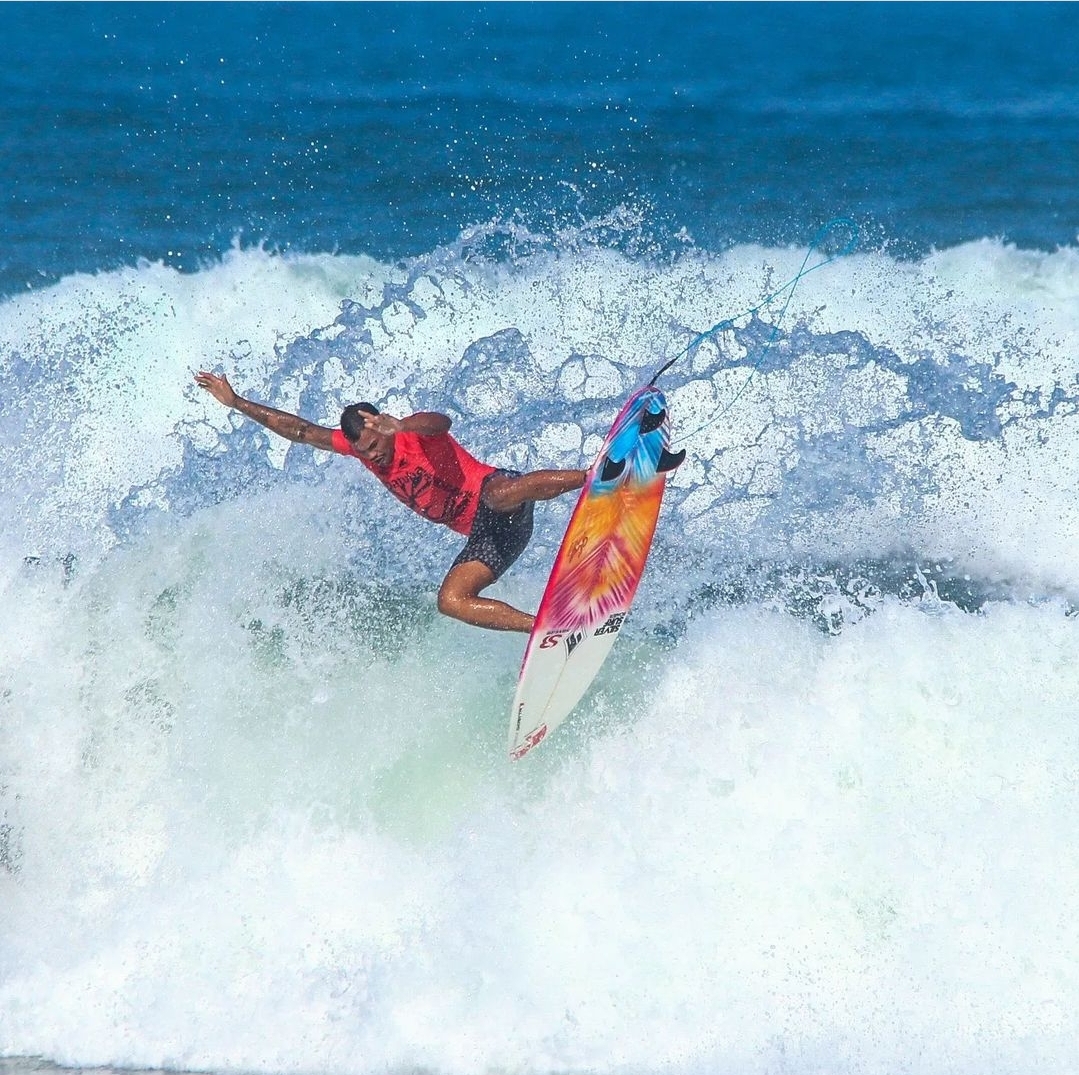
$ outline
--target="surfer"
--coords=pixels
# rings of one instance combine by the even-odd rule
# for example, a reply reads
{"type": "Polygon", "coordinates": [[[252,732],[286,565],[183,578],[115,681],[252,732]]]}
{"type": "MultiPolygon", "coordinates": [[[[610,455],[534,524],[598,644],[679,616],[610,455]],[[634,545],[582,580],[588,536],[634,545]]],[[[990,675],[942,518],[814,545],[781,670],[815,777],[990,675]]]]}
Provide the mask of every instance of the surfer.
{"type": "Polygon", "coordinates": [[[428,520],[446,525],[469,539],[444,578],[437,596],[439,612],[474,626],[498,630],[530,632],[534,617],[504,602],[480,596],[523,552],[532,536],[534,504],[583,487],[586,470],[540,470],[524,474],[496,468],[474,458],[449,434],[451,419],[445,414],[424,411],[400,419],[380,412],[370,403],[350,404],[342,412],[340,429],[331,429],[238,396],[224,376],[201,370],[194,380],[215,399],[290,441],[356,458],[401,502],[428,520]]]}

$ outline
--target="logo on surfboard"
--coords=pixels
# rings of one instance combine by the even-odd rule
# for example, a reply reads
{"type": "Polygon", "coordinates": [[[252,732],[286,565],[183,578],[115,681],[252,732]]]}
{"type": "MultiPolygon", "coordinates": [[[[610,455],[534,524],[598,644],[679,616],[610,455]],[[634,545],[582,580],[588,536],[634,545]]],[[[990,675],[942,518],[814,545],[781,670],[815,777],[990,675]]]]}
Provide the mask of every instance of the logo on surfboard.
{"type": "Polygon", "coordinates": [[[547,730],[547,725],[543,724],[538,728],[527,736],[520,747],[513,751],[510,756],[512,760],[518,760],[522,757],[545,737],[547,730]]]}
{"type": "Polygon", "coordinates": [[[627,613],[622,612],[611,615],[604,624],[595,631],[595,636],[599,636],[616,633],[620,630],[625,619],[627,613]]]}
{"type": "Polygon", "coordinates": [[[549,632],[541,639],[539,649],[551,649],[563,641],[566,646],[568,655],[572,654],[573,650],[583,641],[585,636],[581,630],[570,631],[562,629],[549,632]]]}

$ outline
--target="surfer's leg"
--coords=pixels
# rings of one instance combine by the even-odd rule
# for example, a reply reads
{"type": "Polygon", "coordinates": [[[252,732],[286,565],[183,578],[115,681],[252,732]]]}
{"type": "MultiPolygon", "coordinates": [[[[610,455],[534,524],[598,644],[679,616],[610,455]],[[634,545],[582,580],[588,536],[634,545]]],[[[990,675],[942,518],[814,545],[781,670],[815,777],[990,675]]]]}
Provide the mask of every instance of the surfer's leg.
{"type": "MultiPolygon", "coordinates": [[[[499,578],[517,559],[528,545],[533,529],[534,501],[526,500],[510,512],[498,511],[481,498],[467,543],[455,560],[444,580],[439,593],[438,606],[442,613],[476,626],[499,630],[531,631],[533,617],[503,602],[479,596],[480,592],[499,578]]],[[[492,481],[503,472],[499,472],[485,479],[484,489],[492,481]]]]}
{"type": "Polygon", "coordinates": [[[527,633],[531,630],[534,617],[498,600],[480,597],[480,592],[495,581],[495,573],[485,564],[477,560],[470,560],[462,563],[456,563],[446,575],[438,595],[438,609],[443,614],[474,626],[497,630],[518,631],[527,633]]]}
{"type": "Polygon", "coordinates": [[[506,472],[495,472],[484,481],[482,496],[483,502],[497,512],[511,512],[527,501],[549,500],[566,492],[581,489],[588,475],[586,470],[541,470],[517,476],[506,472]]]}

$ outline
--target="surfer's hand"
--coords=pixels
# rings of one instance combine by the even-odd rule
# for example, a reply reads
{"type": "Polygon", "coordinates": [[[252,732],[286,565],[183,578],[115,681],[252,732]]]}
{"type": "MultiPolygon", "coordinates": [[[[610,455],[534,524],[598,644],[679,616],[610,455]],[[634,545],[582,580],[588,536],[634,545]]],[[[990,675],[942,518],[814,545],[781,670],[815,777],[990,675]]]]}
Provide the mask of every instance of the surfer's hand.
{"type": "Polygon", "coordinates": [[[213,397],[226,406],[231,407],[235,405],[237,398],[236,394],[225,376],[205,371],[201,371],[195,375],[195,380],[198,385],[210,393],[213,397]]]}
{"type": "Polygon", "coordinates": [[[402,430],[402,420],[387,414],[380,413],[378,414],[364,414],[364,427],[380,435],[394,435],[402,430]]]}

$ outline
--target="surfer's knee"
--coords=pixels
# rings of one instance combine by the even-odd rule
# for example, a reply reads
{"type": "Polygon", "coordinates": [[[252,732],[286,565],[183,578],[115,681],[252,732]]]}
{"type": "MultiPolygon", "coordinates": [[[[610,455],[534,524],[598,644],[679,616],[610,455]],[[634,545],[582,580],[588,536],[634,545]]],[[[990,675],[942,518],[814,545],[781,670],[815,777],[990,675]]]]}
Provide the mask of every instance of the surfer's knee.
{"type": "Polygon", "coordinates": [[[453,583],[448,575],[441,586],[437,596],[437,608],[440,613],[451,618],[460,619],[463,606],[470,596],[463,593],[453,583]]]}
{"type": "Polygon", "coordinates": [[[466,600],[459,593],[447,591],[444,586],[438,593],[437,606],[439,613],[453,619],[461,619],[463,608],[466,600]]]}
{"type": "Polygon", "coordinates": [[[467,619],[470,615],[471,606],[483,589],[493,581],[493,574],[486,565],[478,561],[469,560],[455,565],[447,574],[440,587],[437,598],[437,608],[440,613],[454,619],[467,619]]]}
{"type": "Polygon", "coordinates": [[[487,478],[483,485],[481,496],[484,503],[493,510],[499,512],[509,512],[520,506],[526,498],[518,491],[518,484],[523,478],[519,476],[499,473],[495,473],[487,478]]]}

